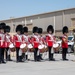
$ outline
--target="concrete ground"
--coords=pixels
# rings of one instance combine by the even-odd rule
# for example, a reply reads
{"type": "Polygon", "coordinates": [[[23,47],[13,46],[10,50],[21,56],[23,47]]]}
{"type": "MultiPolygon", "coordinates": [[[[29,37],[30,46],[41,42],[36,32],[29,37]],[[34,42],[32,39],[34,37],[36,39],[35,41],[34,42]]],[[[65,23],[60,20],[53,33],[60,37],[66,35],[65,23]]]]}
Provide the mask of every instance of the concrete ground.
{"type": "Polygon", "coordinates": [[[5,63],[7,64],[0,64],[0,75],[75,75],[75,63],[74,59],[75,61],[75,56],[72,54],[68,54],[67,57],[69,60],[70,61],[62,61],[61,56],[61,54],[55,54],[54,56],[56,60],[57,61],[48,61],[47,56],[48,58],[47,54],[45,54],[43,55],[44,59],[43,61],[39,62],[34,62],[33,59],[33,53],[28,55],[30,56],[29,57],[30,61],[27,61],[23,63],[16,63],[15,60],[15,57],[12,57],[12,58],[14,61],[10,62],[5,63]]]}

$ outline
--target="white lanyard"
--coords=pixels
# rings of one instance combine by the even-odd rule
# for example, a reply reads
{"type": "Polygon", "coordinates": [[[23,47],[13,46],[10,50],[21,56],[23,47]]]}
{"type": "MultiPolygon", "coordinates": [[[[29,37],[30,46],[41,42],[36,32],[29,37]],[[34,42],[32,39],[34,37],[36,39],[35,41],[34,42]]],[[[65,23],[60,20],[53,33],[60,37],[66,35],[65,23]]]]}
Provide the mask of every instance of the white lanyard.
{"type": "Polygon", "coordinates": [[[39,41],[39,37],[35,35],[34,34],[34,38],[35,38],[38,43],[39,41]]]}
{"type": "Polygon", "coordinates": [[[22,36],[17,34],[18,41],[22,42],[22,38],[21,40],[22,36]]]}
{"type": "Polygon", "coordinates": [[[28,42],[28,36],[24,35],[23,34],[24,40],[24,41],[28,42]]]}

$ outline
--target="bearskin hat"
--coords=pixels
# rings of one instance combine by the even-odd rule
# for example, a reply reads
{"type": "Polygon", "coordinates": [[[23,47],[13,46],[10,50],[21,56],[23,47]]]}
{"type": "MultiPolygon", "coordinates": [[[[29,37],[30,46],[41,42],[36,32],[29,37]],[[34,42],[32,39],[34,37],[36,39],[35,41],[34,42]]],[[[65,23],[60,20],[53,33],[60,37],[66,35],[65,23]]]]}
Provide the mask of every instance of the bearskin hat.
{"type": "Polygon", "coordinates": [[[64,26],[62,30],[63,34],[66,33],[68,33],[68,27],[66,26],[64,26]]]}
{"type": "Polygon", "coordinates": [[[0,23],[0,29],[5,29],[6,24],[4,23],[0,23]]]}
{"type": "Polygon", "coordinates": [[[75,29],[73,29],[73,32],[75,32],[75,29]]]}
{"type": "Polygon", "coordinates": [[[23,31],[23,26],[22,25],[18,25],[16,28],[16,32],[19,31],[22,33],[23,31]]]}
{"type": "Polygon", "coordinates": [[[38,32],[40,35],[43,31],[43,29],[42,28],[38,28],[38,32]]]}
{"type": "Polygon", "coordinates": [[[28,32],[28,27],[24,27],[23,30],[24,32],[28,32]]]}
{"type": "Polygon", "coordinates": [[[37,32],[38,34],[38,27],[36,26],[34,27],[33,28],[33,33],[37,32]]]}
{"type": "Polygon", "coordinates": [[[54,33],[54,29],[52,25],[49,25],[47,28],[47,32],[52,31],[52,33],[54,33]]]}
{"type": "Polygon", "coordinates": [[[10,32],[10,26],[6,25],[8,26],[5,26],[5,32],[10,32]]]}

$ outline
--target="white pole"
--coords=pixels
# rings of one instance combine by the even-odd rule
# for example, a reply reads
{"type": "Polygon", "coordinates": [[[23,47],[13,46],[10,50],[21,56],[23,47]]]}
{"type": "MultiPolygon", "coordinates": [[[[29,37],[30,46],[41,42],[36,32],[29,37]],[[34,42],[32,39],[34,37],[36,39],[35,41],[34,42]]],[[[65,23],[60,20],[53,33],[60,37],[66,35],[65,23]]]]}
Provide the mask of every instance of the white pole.
{"type": "Polygon", "coordinates": [[[55,34],[55,15],[54,17],[54,36],[55,34]]]}
{"type": "Polygon", "coordinates": [[[25,27],[27,25],[26,18],[25,19],[25,27]]]}

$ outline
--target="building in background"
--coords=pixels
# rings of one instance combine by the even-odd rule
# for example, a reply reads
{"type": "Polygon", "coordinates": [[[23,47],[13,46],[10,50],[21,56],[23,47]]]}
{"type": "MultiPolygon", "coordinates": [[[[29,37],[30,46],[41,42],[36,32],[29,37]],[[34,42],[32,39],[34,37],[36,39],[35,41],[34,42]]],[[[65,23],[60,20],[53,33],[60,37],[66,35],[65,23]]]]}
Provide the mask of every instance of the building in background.
{"type": "Polygon", "coordinates": [[[68,26],[71,31],[75,26],[75,8],[69,8],[71,9],[67,9],[56,11],[45,13],[34,15],[28,16],[17,18],[11,18],[7,20],[4,20],[0,21],[1,22],[5,22],[6,24],[11,26],[11,32],[14,33],[15,31],[15,29],[18,24],[22,24],[23,26],[27,26],[29,29],[29,31],[32,31],[32,28],[35,26],[42,27],[44,32],[46,32],[47,26],[49,25],[53,25],[55,30],[56,31],[54,31],[56,35],[62,34],[61,33],[62,27],[66,25],[67,26],[68,26]]]}

